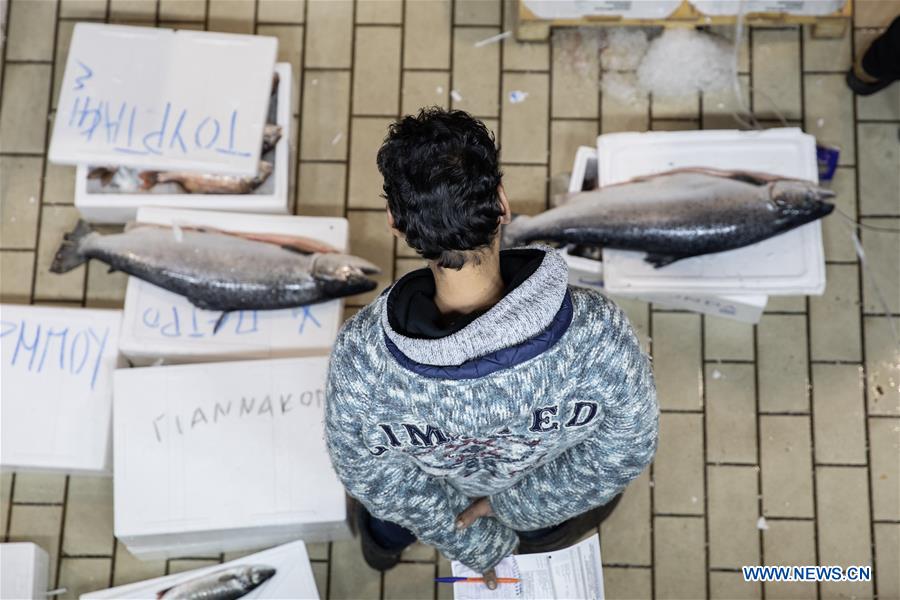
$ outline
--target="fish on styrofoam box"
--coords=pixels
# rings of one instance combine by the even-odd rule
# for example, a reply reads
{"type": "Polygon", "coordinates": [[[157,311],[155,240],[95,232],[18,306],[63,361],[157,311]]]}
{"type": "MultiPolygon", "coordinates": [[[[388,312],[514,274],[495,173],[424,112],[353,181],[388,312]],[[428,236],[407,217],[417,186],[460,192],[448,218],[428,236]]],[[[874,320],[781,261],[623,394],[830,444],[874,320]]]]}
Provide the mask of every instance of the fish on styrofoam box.
{"type": "Polygon", "coordinates": [[[118,343],[122,311],[4,304],[0,308],[0,389],[0,410],[2,414],[0,421],[0,467],[12,470],[43,470],[67,473],[110,473],[112,374],[119,360],[118,343]]]}
{"type": "Polygon", "coordinates": [[[766,13],[784,14],[808,16],[819,16],[832,14],[842,9],[848,0],[690,0],[690,4],[702,14],[713,16],[725,15],[730,16],[739,14],[766,13]]]}
{"type": "MultiPolygon", "coordinates": [[[[338,299],[302,307],[277,310],[244,310],[228,313],[214,332],[222,313],[197,308],[184,297],[134,277],[128,277],[119,350],[134,364],[175,363],[329,354],[343,318],[343,301],[338,299]]],[[[136,222],[169,225],[202,225],[223,230],[303,236],[323,242],[343,252],[348,244],[348,222],[345,218],[256,215],[143,207],[138,212],[136,222]]]]}
{"type": "Polygon", "coordinates": [[[75,206],[87,221],[102,223],[125,223],[135,218],[138,209],[143,206],[152,206],[188,209],[216,210],[258,213],[286,214],[290,211],[288,194],[290,163],[291,89],[291,69],[289,63],[276,63],[275,72],[280,76],[277,96],[276,121],[282,129],[281,138],[275,146],[273,172],[261,186],[249,194],[202,194],[196,193],[102,192],[92,189],[98,183],[87,178],[90,165],[79,164],[76,170],[75,195],[75,206]]]}
{"type": "Polygon", "coordinates": [[[601,17],[631,19],[664,19],[674,12],[681,3],[681,0],[524,0],[524,6],[537,17],[543,19],[578,19],[586,17],[601,17]]]}
{"type": "Polygon", "coordinates": [[[265,565],[276,569],[275,575],[261,585],[242,597],[246,599],[268,599],[279,600],[294,598],[307,600],[318,599],[319,595],[305,545],[303,541],[296,541],[218,565],[187,571],[172,575],[137,582],[81,595],[79,600],[134,600],[138,599],[157,600],[159,592],[189,581],[228,568],[253,565],[265,565]]]}
{"type": "Polygon", "coordinates": [[[256,549],[295,540],[324,541],[349,537],[344,489],[333,470],[324,440],[324,395],[328,356],[121,369],[114,376],[114,520],[116,537],[141,559],[256,549]]]}
{"type": "Polygon", "coordinates": [[[49,567],[49,561],[48,554],[40,547],[31,542],[0,543],[0,599],[7,600],[18,600],[41,599],[46,598],[48,589],[49,567]]]}

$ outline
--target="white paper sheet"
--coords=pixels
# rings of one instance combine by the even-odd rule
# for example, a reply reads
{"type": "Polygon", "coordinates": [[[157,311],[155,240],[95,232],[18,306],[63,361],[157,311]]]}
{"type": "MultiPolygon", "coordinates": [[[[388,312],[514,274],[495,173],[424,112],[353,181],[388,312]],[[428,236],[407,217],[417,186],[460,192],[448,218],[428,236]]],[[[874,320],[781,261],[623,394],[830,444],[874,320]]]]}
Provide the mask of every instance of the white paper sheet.
{"type": "MultiPolygon", "coordinates": [[[[504,599],[580,599],[603,600],[604,594],[599,536],[595,535],[564,550],[549,553],[509,556],[496,566],[497,577],[517,577],[522,581],[517,584],[499,584],[496,590],[490,590],[482,583],[454,583],[454,597],[458,600],[504,599]]],[[[481,577],[482,573],[476,573],[455,560],[452,564],[452,575],[462,577],[481,577]]]]}

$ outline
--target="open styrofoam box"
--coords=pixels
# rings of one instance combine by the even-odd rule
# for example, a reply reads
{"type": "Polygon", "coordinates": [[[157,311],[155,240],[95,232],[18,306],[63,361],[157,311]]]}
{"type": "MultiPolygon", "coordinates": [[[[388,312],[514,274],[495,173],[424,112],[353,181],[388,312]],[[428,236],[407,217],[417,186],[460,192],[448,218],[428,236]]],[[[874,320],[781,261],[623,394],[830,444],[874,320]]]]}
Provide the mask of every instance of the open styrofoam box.
{"type": "Polygon", "coordinates": [[[676,10],[681,3],[681,0],[524,0],[524,6],[536,16],[542,19],[578,19],[587,17],[602,18],[641,19],[664,19],[676,10]]]}
{"type": "Polygon", "coordinates": [[[249,194],[215,194],[181,193],[170,194],[145,192],[121,193],[90,192],[97,182],[88,180],[87,176],[90,166],[81,164],[76,168],[75,205],[86,220],[101,223],[125,223],[135,218],[138,208],[144,206],[264,213],[284,214],[290,211],[288,194],[290,166],[291,89],[291,69],[289,63],[276,63],[275,70],[279,77],[276,114],[277,124],[281,126],[281,137],[274,149],[273,172],[262,185],[249,194]]]}
{"type": "Polygon", "coordinates": [[[49,558],[47,553],[40,547],[31,542],[0,543],[0,597],[4,600],[38,600],[47,598],[49,573],[49,558]]]}
{"type": "Polygon", "coordinates": [[[349,538],[344,488],[334,472],[324,441],[324,397],[328,357],[315,357],[120,369],[114,375],[114,520],[116,537],[141,559],[256,549],[295,540],[324,541],[349,538]]]}
{"type": "MultiPolygon", "coordinates": [[[[121,353],[136,365],[146,365],[158,362],[177,363],[329,354],[343,319],[343,300],[339,299],[291,309],[234,311],[223,318],[218,331],[213,331],[222,313],[196,308],[184,297],[135,277],[130,277],[127,285],[119,346],[121,353]]],[[[348,244],[348,221],[342,218],[260,215],[146,207],[138,210],[136,222],[170,225],[203,225],[223,230],[303,236],[323,242],[343,252],[348,244]]]]}
{"type": "Polygon", "coordinates": [[[769,13],[811,16],[819,16],[832,14],[840,10],[846,4],[847,0],[690,0],[691,5],[702,14],[711,16],[725,15],[732,16],[741,13],[745,14],[758,13],[769,13]]]}

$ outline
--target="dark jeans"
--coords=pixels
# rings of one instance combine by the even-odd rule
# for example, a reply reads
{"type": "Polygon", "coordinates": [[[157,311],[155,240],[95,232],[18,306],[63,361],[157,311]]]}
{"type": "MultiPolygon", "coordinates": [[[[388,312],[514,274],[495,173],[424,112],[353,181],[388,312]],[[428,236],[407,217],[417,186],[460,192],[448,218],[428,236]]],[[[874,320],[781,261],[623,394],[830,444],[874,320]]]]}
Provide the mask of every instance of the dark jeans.
{"type": "Polygon", "coordinates": [[[887,81],[900,79],[900,16],[898,16],[883,34],[873,41],[863,57],[862,68],[869,75],[880,80],[887,81]]]}

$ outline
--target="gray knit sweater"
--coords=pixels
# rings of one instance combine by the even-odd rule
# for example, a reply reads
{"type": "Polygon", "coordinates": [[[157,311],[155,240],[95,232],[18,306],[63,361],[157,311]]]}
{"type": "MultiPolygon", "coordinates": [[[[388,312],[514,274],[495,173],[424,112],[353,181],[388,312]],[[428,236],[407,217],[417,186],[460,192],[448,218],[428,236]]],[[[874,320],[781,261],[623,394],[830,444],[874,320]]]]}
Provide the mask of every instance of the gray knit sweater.
{"type": "Polygon", "coordinates": [[[624,313],[600,293],[567,287],[567,265],[554,250],[544,249],[545,255],[536,271],[488,311],[457,332],[439,339],[413,339],[393,330],[386,315],[388,297],[384,294],[345,323],[333,349],[326,391],[326,439],[335,470],[350,494],[363,503],[374,516],[406,526],[422,541],[436,546],[447,558],[459,560],[476,571],[484,571],[512,552],[519,541],[515,530],[530,530],[554,525],[604,503],[618,493],[650,463],[657,445],[658,411],[650,366],[624,313]],[[476,498],[488,496],[497,517],[480,519],[462,532],[454,528],[455,517],[476,498]]]}

